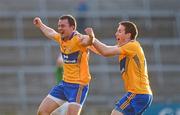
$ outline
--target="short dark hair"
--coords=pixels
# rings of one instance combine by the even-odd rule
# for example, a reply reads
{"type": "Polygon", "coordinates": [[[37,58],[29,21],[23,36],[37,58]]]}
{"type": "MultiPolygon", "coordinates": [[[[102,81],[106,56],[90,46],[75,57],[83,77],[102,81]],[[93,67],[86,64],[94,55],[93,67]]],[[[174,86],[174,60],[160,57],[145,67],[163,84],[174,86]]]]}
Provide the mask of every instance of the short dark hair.
{"type": "Polygon", "coordinates": [[[137,39],[136,38],[138,34],[138,30],[137,27],[133,22],[127,21],[123,21],[119,23],[119,24],[124,26],[125,28],[125,32],[126,34],[129,33],[131,34],[131,40],[137,39]]]}
{"type": "Polygon", "coordinates": [[[70,26],[74,26],[74,30],[76,30],[77,25],[76,20],[72,15],[64,15],[60,17],[60,21],[61,20],[67,19],[70,26]]]}

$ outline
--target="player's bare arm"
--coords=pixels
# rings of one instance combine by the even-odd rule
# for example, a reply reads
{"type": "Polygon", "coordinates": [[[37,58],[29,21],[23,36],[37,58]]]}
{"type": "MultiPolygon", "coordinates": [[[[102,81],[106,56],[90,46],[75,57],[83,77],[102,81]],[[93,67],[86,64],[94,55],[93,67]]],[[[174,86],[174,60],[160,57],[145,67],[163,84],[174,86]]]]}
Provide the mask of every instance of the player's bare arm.
{"type": "Polygon", "coordinates": [[[93,45],[100,54],[106,57],[108,57],[118,55],[120,54],[120,50],[118,46],[109,46],[99,41],[98,39],[94,38],[94,40],[93,45]]]}
{"type": "Polygon", "coordinates": [[[103,43],[96,39],[92,28],[86,28],[86,31],[85,31],[87,35],[89,35],[92,40],[93,44],[93,45],[100,54],[106,57],[118,55],[120,54],[120,51],[118,46],[109,46],[103,43]]]}
{"type": "Polygon", "coordinates": [[[89,49],[94,53],[98,55],[101,55],[96,49],[93,45],[91,45],[87,48],[89,49]]]}
{"type": "Polygon", "coordinates": [[[35,17],[33,21],[33,24],[41,30],[45,35],[46,36],[51,39],[54,39],[54,36],[58,34],[55,30],[47,26],[43,23],[39,17],[35,17]]]}

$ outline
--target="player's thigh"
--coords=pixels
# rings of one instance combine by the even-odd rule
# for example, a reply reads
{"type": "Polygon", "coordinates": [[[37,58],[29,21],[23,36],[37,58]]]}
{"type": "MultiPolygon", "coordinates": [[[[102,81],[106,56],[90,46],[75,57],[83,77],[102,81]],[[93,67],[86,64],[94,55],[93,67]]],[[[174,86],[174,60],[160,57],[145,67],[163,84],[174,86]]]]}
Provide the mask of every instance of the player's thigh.
{"type": "Polygon", "coordinates": [[[69,103],[67,102],[65,102],[65,103],[52,112],[51,115],[67,115],[67,111],[69,103]]]}
{"type": "Polygon", "coordinates": [[[65,94],[69,103],[77,103],[81,105],[83,105],[87,97],[88,92],[89,88],[89,86],[88,85],[82,86],[84,85],[74,84],[67,84],[67,87],[63,88],[65,89],[65,94]]]}
{"type": "Polygon", "coordinates": [[[38,113],[50,113],[55,110],[55,109],[59,107],[59,105],[52,99],[47,96],[48,97],[45,97],[43,101],[41,103],[38,110],[38,113]]]}
{"type": "Polygon", "coordinates": [[[113,111],[114,115],[118,114],[116,115],[122,115],[119,113],[122,113],[126,115],[135,115],[134,110],[134,109],[131,104],[132,99],[135,97],[135,94],[129,93],[129,92],[125,94],[116,104],[114,109],[114,113],[113,111]]]}
{"type": "Polygon", "coordinates": [[[64,86],[64,93],[68,102],[69,102],[68,106],[67,115],[79,115],[81,111],[81,109],[86,99],[88,93],[89,85],[83,85],[71,83],[63,82],[64,86]]]}
{"type": "Polygon", "coordinates": [[[58,100],[62,100],[67,101],[67,99],[65,95],[64,94],[65,90],[64,92],[64,84],[62,80],[58,85],[54,86],[50,91],[48,97],[49,95],[51,99],[52,98],[55,102],[59,103],[58,100]]]}
{"type": "Polygon", "coordinates": [[[67,115],[80,115],[81,109],[82,109],[82,105],[78,103],[73,102],[68,104],[67,115]]]}

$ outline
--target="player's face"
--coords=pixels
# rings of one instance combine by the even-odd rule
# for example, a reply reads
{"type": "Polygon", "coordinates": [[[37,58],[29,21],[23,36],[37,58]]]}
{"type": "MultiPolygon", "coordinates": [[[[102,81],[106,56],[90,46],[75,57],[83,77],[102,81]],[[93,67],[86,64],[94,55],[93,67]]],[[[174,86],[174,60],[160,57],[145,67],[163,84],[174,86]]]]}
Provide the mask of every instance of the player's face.
{"type": "Polygon", "coordinates": [[[127,39],[127,34],[125,32],[125,27],[123,25],[119,25],[119,26],[115,34],[117,42],[120,43],[126,42],[125,41],[126,37],[127,39]]]}
{"type": "Polygon", "coordinates": [[[69,38],[69,37],[72,33],[74,31],[74,27],[69,25],[69,23],[67,19],[63,19],[63,20],[60,19],[58,23],[58,30],[61,35],[62,38],[69,38]]]}

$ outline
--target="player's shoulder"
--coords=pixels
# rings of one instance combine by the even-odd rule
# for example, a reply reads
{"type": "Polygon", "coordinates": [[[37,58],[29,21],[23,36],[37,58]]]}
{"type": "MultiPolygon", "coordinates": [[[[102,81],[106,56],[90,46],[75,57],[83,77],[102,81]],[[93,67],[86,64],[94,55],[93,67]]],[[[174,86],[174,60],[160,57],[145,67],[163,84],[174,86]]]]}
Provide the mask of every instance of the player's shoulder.
{"type": "Polygon", "coordinates": [[[75,31],[73,37],[72,38],[77,40],[80,41],[81,39],[82,34],[77,31],[75,31]]]}
{"type": "Polygon", "coordinates": [[[59,43],[61,43],[61,35],[58,33],[57,33],[53,35],[52,38],[54,40],[59,43]]]}
{"type": "Polygon", "coordinates": [[[134,47],[139,47],[140,45],[140,43],[139,42],[135,40],[132,40],[128,42],[127,45],[134,47]]]}
{"type": "Polygon", "coordinates": [[[123,48],[128,49],[135,50],[140,48],[140,46],[139,42],[135,40],[132,40],[127,43],[121,46],[123,48]]]}
{"type": "Polygon", "coordinates": [[[137,44],[136,41],[132,40],[126,43],[121,45],[121,47],[126,46],[124,47],[135,46],[137,44]]]}
{"type": "Polygon", "coordinates": [[[88,35],[85,35],[81,33],[80,34],[77,30],[74,35],[76,37],[78,38],[76,39],[81,39],[79,40],[84,39],[88,37],[88,35]]]}
{"type": "Polygon", "coordinates": [[[90,36],[82,34],[78,32],[74,35],[75,42],[76,41],[81,44],[83,40],[88,38],[90,36]]]}
{"type": "Polygon", "coordinates": [[[57,34],[54,34],[55,39],[56,38],[60,38],[61,37],[60,33],[55,33],[57,34]]]}

